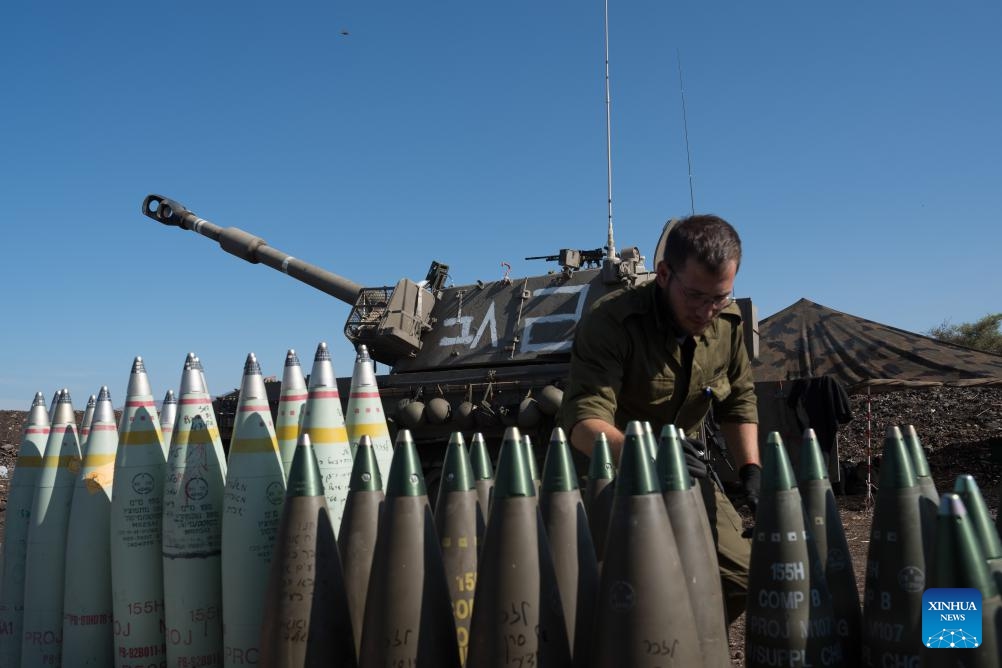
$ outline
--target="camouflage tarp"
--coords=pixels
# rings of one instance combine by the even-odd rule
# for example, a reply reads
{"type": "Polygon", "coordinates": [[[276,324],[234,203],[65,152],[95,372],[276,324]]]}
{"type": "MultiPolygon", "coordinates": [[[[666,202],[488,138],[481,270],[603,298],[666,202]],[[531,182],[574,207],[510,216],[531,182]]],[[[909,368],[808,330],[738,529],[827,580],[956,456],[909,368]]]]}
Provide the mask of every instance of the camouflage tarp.
{"type": "Polygon", "coordinates": [[[877,391],[911,387],[953,385],[1002,384],[1002,356],[969,349],[830,309],[802,298],[792,305],[759,322],[760,356],[753,364],[756,382],[782,381],[828,374],[834,376],[850,393],[869,387],[877,391]]]}

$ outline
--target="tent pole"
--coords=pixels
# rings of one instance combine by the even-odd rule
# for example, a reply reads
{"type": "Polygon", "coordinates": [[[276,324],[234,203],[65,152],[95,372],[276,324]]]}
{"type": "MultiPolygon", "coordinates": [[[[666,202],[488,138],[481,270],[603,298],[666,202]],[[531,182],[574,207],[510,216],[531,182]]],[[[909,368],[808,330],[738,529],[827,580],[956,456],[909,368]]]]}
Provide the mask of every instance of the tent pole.
{"type": "Polygon", "coordinates": [[[868,384],[867,388],[866,409],[867,418],[866,433],[867,470],[866,503],[868,508],[873,502],[872,488],[873,490],[872,479],[872,452],[871,429],[872,412],[871,407],[871,388],[868,384]]]}

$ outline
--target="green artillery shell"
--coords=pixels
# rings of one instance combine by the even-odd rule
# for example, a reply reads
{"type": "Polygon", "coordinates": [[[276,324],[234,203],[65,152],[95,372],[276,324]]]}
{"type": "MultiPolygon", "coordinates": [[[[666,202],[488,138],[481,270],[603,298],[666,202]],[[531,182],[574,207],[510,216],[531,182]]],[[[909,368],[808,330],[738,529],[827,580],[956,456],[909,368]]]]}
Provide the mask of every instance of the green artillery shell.
{"type": "Polygon", "coordinates": [[[748,667],[785,665],[820,666],[838,665],[843,661],[841,644],[835,629],[831,599],[812,531],[808,525],[791,465],[779,433],[771,432],[762,454],[763,461],[762,490],[756,513],[750,564],[746,627],[746,657],[748,667]]]}
{"type": "Polygon", "coordinates": [[[346,427],[353,457],[361,436],[366,435],[370,437],[383,479],[386,481],[394,450],[383,410],[372,361],[365,345],[360,345],[353,370],[346,416],[346,427]]]}
{"type": "Polygon", "coordinates": [[[562,604],[568,639],[575,665],[585,666],[592,635],[592,624],[598,588],[598,566],[579,487],[577,474],[564,431],[558,427],[552,431],[544,465],[540,502],[541,514],[553,557],[555,572],[562,604]]]}
{"type": "Polygon", "coordinates": [[[930,500],[934,505],[934,514],[939,504],[939,495],[935,486],[923,447],[915,429],[913,425],[904,425],[901,429],[914,470],[921,496],[930,500]]]}
{"type": "Polygon", "coordinates": [[[474,474],[461,432],[453,432],[446,451],[434,516],[451,600],[461,662],[465,662],[469,644],[469,630],[474,598],[477,567],[478,536],[482,534],[483,520],[474,483],[474,474]]]}
{"type": "Polygon", "coordinates": [[[408,430],[400,430],[386,485],[386,496],[381,517],[366,602],[359,660],[360,667],[411,666],[418,668],[458,668],[460,663],[441,551],[438,544],[419,457],[408,430]]]}
{"type": "Polygon", "coordinates": [[[656,462],[659,446],[659,442],[653,431],[653,427],[649,421],[643,421],[641,424],[643,431],[644,441],[647,446],[649,459],[653,462],[656,462]]]}
{"type": "Polygon", "coordinates": [[[679,554],[641,424],[633,420],[627,426],[610,521],[601,578],[593,643],[592,667],[599,668],[618,666],[644,667],[701,666],[703,662],[699,639],[679,554]]]}
{"type": "Polygon", "coordinates": [[[505,432],[496,473],[493,504],[478,564],[475,600],[467,665],[473,668],[495,668],[527,666],[562,668],[572,665],[552,558],[535,494],[535,488],[518,429],[510,426],[505,432]]]}
{"type": "Polygon", "coordinates": [[[929,569],[928,588],[970,588],[980,590],[982,597],[981,608],[982,622],[981,637],[958,639],[950,627],[957,624],[944,620],[942,630],[922,639],[926,646],[923,650],[922,665],[934,668],[948,667],[997,668],[1002,662],[999,641],[1002,634],[1002,599],[985,562],[984,554],[967,510],[959,494],[947,493],[941,499],[937,521],[935,546],[929,569]],[[944,641],[963,643],[967,647],[957,650],[943,648],[931,649],[944,641]]]}
{"type": "Polygon", "coordinates": [[[222,521],[222,550],[225,566],[222,571],[223,629],[223,654],[225,666],[257,665],[259,659],[261,625],[263,617],[264,592],[285,496],[285,474],[281,463],[266,390],[256,356],[250,353],[245,364],[228,457],[222,521]]]}
{"type": "Polygon", "coordinates": [[[614,495],[616,471],[610,448],[606,437],[603,432],[596,438],[590,461],[588,477],[585,489],[584,502],[589,522],[589,528],[595,548],[598,562],[602,563],[614,495]]]}
{"type": "Polygon", "coordinates": [[[918,665],[921,646],[922,594],[926,587],[926,562],[923,544],[923,519],[919,504],[920,489],[917,484],[912,463],[900,431],[897,427],[889,427],[886,432],[883,457],[867,561],[863,614],[863,666],[918,665]]]}
{"type": "Polygon", "coordinates": [[[44,395],[40,392],[35,395],[22,431],[19,451],[9,487],[2,552],[2,570],[0,574],[0,666],[19,666],[22,634],[27,541],[33,500],[42,467],[44,450],[49,433],[49,415],[44,404],[44,395]]]}
{"type": "Polygon", "coordinates": [[[990,573],[994,579],[997,588],[1002,592],[1002,541],[992,522],[990,514],[979,488],[973,476],[967,475],[961,475],[955,481],[954,492],[959,494],[966,508],[970,523],[978,540],[986,561],[990,573]]]}
{"type": "Polygon", "coordinates": [[[535,485],[536,497],[537,503],[540,494],[541,486],[541,480],[534,447],[531,440],[530,436],[527,434],[522,436],[521,442],[525,451],[526,459],[529,469],[530,475],[535,485]]]}
{"type": "MultiPolygon", "coordinates": [[[[166,658],[164,606],[162,538],[163,503],[166,462],[151,387],[142,359],[137,357],[132,365],[119,431],[119,445],[115,462],[110,522],[113,612],[116,668],[132,668],[162,663],[166,658]]],[[[169,391],[160,416],[172,431],[175,412],[177,403],[169,391]]]]}
{"type": "Polygon", "coordinates": [[[93,412],[90,436],[85,447],[81,471],[75,482],[66,545],[67,554],[71,556],[66,565],[63,626],[63,666],[112,666],[114,653],[110,542],[106,540],[94,540],[95,536],[108,536],[110,531],[110,514],[114,466],[119,439],[114,412],[107,387],[101,387],[93,412]]]}
{"type": "Polygon", "coordinates": [[[61,665],[61,658],[66,539],[74,481],[80,469],[81,460],[72,401],[68,390],[63,389],[56,404],[38,482],[33,500],[27,541],[21,666],[61,665]]]}
{"type": "Polygon", "coordinates": [[[286,355],[275,428],[283,468],[287,478],[289,473],[292,461],[296,448],[308,393],[300,362],[295,350],[289,349],[286,355]]]}
{"type": "Polygon", "coordinates": [[[172,439],[173,430],[176,419],[177,411],[177,400],[174,394],[173,390],[168,390],[162,402],[160,416],[161,440],[163,448],[164,460],[166,461],[167,452],[172,439]]]}
{"type": "Polygon", "coordinates": [[[344,585],[333,528],[324,493],[319,468],[308,435],[302,434],[295,451],[288,481],[288,489],[279,527],[264,600],[264,616],[261,632],[260,665],[270,668],[355,668],[356,658],[344,585]]]}
{"type": "Polygon", "coordinates": [[[369,437],[363,436],[360,440],[354,461],[338,543],[338,550],[344,574],[346,591],[356,654],[360,651],[366,598],[378,531],[380,513],[384,500],[383,484],[378,464],[369,437]]]}
{"type": "Polygon", "coordinates": [[[189,354],[182,373],[178,414],[167,461],[163,508],[163,560],[167,663],[168,668],[187,666],[217,666],[222,664],[221,577],[221,526],[226,465],[213,409],[200,364],[193,354],[189,354]]]}
{"type": "Polygon", "coordinates": [[[80,441],[80,446],[82,453],[85,449],[90,432],[97,398],[96,395],[90,395],[78,430],[80,441]]]}
{"type": "Polygon", "coordinates": [[[344,420],[342,407],[329,351],[324,341],[318,345],[310,378],[308,396],[302,430],[309,434],[319,465],[326,497],[336,535],[339,534],[353,461],[344,420]]]}
{"type": "MultiPolygon", "coordinates": [[[[480,508],[484,519],[484,529],[489,516],[494,484],[494,474],[489,453],[482,433],[478,432],[472,436],[470,451],[470,459],[473,470],[480,508]]],[[[482,539],[482,534],[478,534],[478,539],[482,539]]]]}
{"type": "Polygon", "coordinates": [[[675,539],[691,602],[705,666],[726,666],[730,660],[725,614],[716,548],[701,492],[689,476],[677,431],[674,425],[666,425],[662,430],[657,450],[656,467],[663,498],[675,539]]]}
{"type": "Polygon", "coordinates": [[[844,660],[851,665],[857,665],[860,659],[859,652],[861,637],[861,611],[859,603],[858,590],[848,545],[822,453],[813,429],[807,429],[804,434],[799,457],[799,488],[807,520],[808,530],[812,532],[831,597],[836,630],[842,644],[844,660]]]}

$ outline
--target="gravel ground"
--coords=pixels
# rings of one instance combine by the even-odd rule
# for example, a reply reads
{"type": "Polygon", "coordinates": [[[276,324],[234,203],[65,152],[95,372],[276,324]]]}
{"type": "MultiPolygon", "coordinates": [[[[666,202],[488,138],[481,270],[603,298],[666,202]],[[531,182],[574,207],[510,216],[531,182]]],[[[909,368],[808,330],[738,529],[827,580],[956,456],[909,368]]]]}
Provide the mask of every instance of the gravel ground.
{"type": "MultiPolygon", "coordinates": [[[[854,395],[851,399],[855,418],[838,434],[842,461],[865,462],[859,471],[865,471],[868,412],[870,417],[870,449],[875,466],[879,462],[884,430],[891,425],[913,424],[925,448],[936,485],[941,492],[950,490],[957,475],[967,473],[974,475],[982,489],[993,513],[997,510],[1002,469],[1002,388],[953,388],[944,387],[867,395],[854,395]]],[[[841,515],[851,552],[861,600],[873,507],[864,494],[838,497],[841,515]]],[[[8,482],[14,468],[22,423],[26,414],[22,411],[0,411],[0,466],[7,467],[7,477],[0,475],[0,527],[5,515],[8,482]]],[[[743,665],[744,621],[743,616],[730,629],[733,666],[743,665]]],[[[752,518],[744,510],[747,525],[751,526],[752,518]]],[[[876,470],[872,481],[878,481],[876,470]]]]}

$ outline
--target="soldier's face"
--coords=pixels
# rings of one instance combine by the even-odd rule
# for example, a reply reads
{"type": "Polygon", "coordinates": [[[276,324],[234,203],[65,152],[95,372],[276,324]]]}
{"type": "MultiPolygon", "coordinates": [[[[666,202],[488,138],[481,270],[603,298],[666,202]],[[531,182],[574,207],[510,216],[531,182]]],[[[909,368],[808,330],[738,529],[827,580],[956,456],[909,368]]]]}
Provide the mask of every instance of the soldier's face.
{"type": "Polygon", "coordinates": [[[657,266],[657,280],[670,310],[676,323],[688,335],[698,335],[706,329],[721,310],[729,304],[738,264],[734,261],[727,263],[719,273],[711,271],[699,261],[687,261],[682,267],[672,268],[662,261],[657,266]]]}

